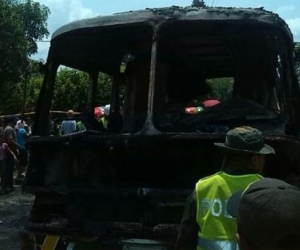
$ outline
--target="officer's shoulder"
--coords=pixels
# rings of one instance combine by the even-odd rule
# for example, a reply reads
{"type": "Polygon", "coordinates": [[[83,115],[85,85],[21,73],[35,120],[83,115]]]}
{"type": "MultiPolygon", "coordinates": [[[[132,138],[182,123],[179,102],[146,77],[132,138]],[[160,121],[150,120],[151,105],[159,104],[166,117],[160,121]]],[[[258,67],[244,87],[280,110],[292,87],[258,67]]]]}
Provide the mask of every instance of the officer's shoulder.
{"type": "Polygon", "coordinates": [[[222,172],[218,172],[212,175],[207,176],[200,179],[199,182],[201,181],[202,182],[209,180],[212,178],[218,178],[222,172]]]}

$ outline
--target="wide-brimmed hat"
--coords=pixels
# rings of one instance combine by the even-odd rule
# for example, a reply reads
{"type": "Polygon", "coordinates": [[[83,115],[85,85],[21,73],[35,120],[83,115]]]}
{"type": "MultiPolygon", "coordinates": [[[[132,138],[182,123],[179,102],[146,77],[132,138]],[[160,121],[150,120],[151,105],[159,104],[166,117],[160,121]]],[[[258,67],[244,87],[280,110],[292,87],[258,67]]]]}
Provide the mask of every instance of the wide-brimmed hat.
{"type": "Polygon", "coordinates": [[[300,239],[300,191],[295,187],[290,185],[283,181],[269,178],[263,178],[252,183],[244,190],[233,193],[226,205],[228,214],[237,219],[238,232],[252,244],[260,249],[290,249],[289,247],[285,248],[280,248],[288,242],[292,243],[292,245],[299,247],[300,239]]]}
{"type": "Polygon", "coordinates": [[[258,130],[254,128],[247,126],[242,126],[244,127],[239,127],[231,130],[227,132],[226,136],[225,143],[213,143],[217,146],[225,150],[230,151],[243,152],[247,153],[264,154],[262,155],[269,154],[275,154],[275,150],[270,146],[264,143],[263,137],[261,132],[258,130]]]}

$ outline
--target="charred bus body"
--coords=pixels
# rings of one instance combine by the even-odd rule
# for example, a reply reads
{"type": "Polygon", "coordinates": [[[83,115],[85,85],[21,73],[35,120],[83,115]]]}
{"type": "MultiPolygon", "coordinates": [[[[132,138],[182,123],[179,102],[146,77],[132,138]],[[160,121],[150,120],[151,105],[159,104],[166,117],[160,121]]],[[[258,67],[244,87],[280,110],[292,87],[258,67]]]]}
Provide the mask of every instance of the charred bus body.
{"type": "Polygon", "coordinates": [[[155,249],[173,249],[185,201],[198,179],[218,171],[222,164],[222,154],[213,146],[214,142],[223,141],[227,131],[235,126],[248,125],[259,128],[264,134],[266,142],[275,148],[277,155],[266,160],[266,176],[285,179],[288,175],[299,171],[299,143],[298,139],[300,119],[299,86],[295,75],[293,61],[293,38],[285,22],[276,14],[260,9],[171,7],[160,9],[148,9],[77,21],[63,26],[54,33],[45,69],[45,76],[37,106],[33,136],[28,144],[31,151],[25,191],[36,194],[30,217],[22,234],[24,244],[49,245],[79,249],[140,249],[147,247],[155,249]],[[86,121],[87,131],[64,136],[47,136],[47,122],[55,85],[55,77],[60,64],[83,71],[90,75],[90,87],[87,99],[86,121]],[[205,80],[230,76],[233,80],[230,99],[192,116],[183,113],[190,100],[205,96],[210,90],[205,80]],[[111,113],[110,130],[97,129],[91,122],[99,71],[113,76],[111,107],[111,113]],[[121,86],[125,88],[121,120],[118,112],[121,105],[119,90],[121,86]],[[119,71],[122,64],[125,68],[124,72],[119,71]]]}

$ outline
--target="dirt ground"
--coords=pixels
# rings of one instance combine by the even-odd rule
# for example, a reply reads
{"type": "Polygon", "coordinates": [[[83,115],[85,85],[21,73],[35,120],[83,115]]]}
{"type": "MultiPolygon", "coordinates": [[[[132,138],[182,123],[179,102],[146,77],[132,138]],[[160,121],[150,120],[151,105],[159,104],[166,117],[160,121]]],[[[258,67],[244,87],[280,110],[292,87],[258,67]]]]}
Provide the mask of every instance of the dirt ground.
{"type": "Polygon", "coordinates": [[[19,237],[19,232],[22,228],[26,221],[31,207],[33,202],[34,196],[29,194],[22,194],[21,190],[21,186],[17,186],[13,192],[0,196],[0,250],[20,250],[19,237]]]}

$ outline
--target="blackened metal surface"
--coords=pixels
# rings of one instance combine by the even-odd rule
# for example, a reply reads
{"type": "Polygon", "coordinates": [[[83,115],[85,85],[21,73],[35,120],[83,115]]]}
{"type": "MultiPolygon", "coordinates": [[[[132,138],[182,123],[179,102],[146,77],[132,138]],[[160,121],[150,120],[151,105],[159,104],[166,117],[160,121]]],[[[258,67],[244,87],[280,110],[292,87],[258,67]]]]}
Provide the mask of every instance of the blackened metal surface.
{"type": "MultiPolygon", "coordinates": [[[[292,35],[286,23],[276,14],[260,9],[217,8],[169,7],[171,8],[153,9],[147,9],[143,11],[135,11],[117,14],[110,16],[101,16],[89,19],[73,22],[62,27],[55,32],[52,37],[48,61],[56,60],[65,65],[87,71],[96,65],[102,71],[111,74],[118,72],[120,63],[126,53],[134,51],[135,41],[151,40],[154,31],[159,23],[169,24],[176,23],[183,23],[206,24],[207,22],[214,23],[223,23],[241,30],[247,29],[252,25],[256,30],[266,34],[274,32],[285,39],[290,47],[292,44],[292,35]],[[240,28],[236,28],[237,24],[240,28]],[[122,39],[122,43],[118,42],[122,39]]],[[[243,35],[243,32],[238,33],[243,35]]]]}
{"type": "Polygon", "coordinates": [[[245,19],[268,23],[279,27],[284,30],[289,38],[292,38],[291,32],[284,21],[277,14],[267,11],[262,8],[256,8],[252,9],[248,8],[233,8],[213,7],[215,8],[207,7],[203,8],[189,7],[180,7],[175,6],[167,8],[160,8],[154,9],[148,8],[144,10],[120,13],[110,16],[99,16],[97,17],[73,22],[62,27],[53,33],[52,40],[64,34],[81,29],[106,26],[124,25],[124,24],[128,25],[138,23],[156,23],[165,20],[175,20],[173,19],[182,20],[224,20],[237,21],[245,19]]]}
{"type": "MultiPolygon", "coordinates": [[[[29,145],[32,151],[26,190],[36,194],[36,199],[26,229],[32,232],[59,235],[66,235],[77,240],[84,236],[95,237],[103,242],[118,241],[125,238],[148,239],[158,240],[165,244],[175,242],[182,214],[186,199],[192,191],[197,180],[204,176],[214,173],[221,168],[222,152],[212,143],[224,141],[225,134],[180,133],[153,135],[115,135],[89,131],[62,137],[33,137],[29,145]]],[[[267,143],[274,147],[277,154],[266,161],[266,176],[284,179],[292,173],[299,171],[300,153],[300,141],[292,136],[280,135],[266,135],[265,139],[267,143]]]]}
{"type": "Polygon", "coordinates": [[[93,114],[94,114],[94,109],[96,101],[96,97],[98,82],[98,72],[93,72],[89,73],[89,88],[88,97],[87,110],[93,114]]]}
{"type": "Polygon", "coordinates": [[[33,233],[37,232],[41,234],[68,235],[78,239],[85,235],[92,237],[99,237],[103,241],[115,240],[128,238],[151,239],[173,242],[176,238],[183,208],[186,198],[190,191],[186,190],[172,190],[142,189],[102,189],[95,191],[85,189],[79,190],[72,190],[68,193],[62,193],[58,191],[50,192],[39,192],[36,197],[30,219],[26,225],[26,229],[33,233]]]}
{"type": "Polygon", "coordinates": [[[50,112],[49,112],[51,105],[51,101],[53,96],[55,81],[56,73],[59,65],[55,62],[51,62],[47,64],[47,68],[38,100],[36,106],[37,107],[36,112],[35,120],[34,121],[32,134],[34,135],[38,134],[39,135],[50,135],[49,130],[50,112]]]}
{"type": "MultiPolygon", "coordinates": [[[[103,188],[154,188],[171,190],[176,189],[192,189],[195,182],[200,178],[218,171],[222,163],[222,152],[214,146],[214,142],[224,142],[225,133],[218,134],[202,133],[181,133],[154,135],[106,135],[90,131],[86,133],[81,133],[63,137],[33,137],[28,145],[31,149],[31,153],[28,176],[28,189],[39,191],[46,189],[52,190],[55,186],[58,192],[73,190],[89,190],[103,188]]],[[[299,139],[291,136],[266,134],[264,139],[275,148],[277,154],[271,158],[271,163],[267,163],[267,168],[273,177],[273,172],[284,179],[287,174],[299,171],[300,161],[299,146],[299,139]]]]}
{"type": "Polygon", "coordinates": [[[153,123],[153,118],[154,102],[154,98],[156,79],[156,75],[157,55],[157,46],[159,37],[158,32],[159,25],[157,25],[157,26],[154,30],[154,32],[152,42],[151,62],[150,65],[150,79],[149,84],[148,99],[147,112],[147,116],[143,129],[138,133],[141,134],[151,134],[151,135],[160,133],[155,127],[153,123]]]}

